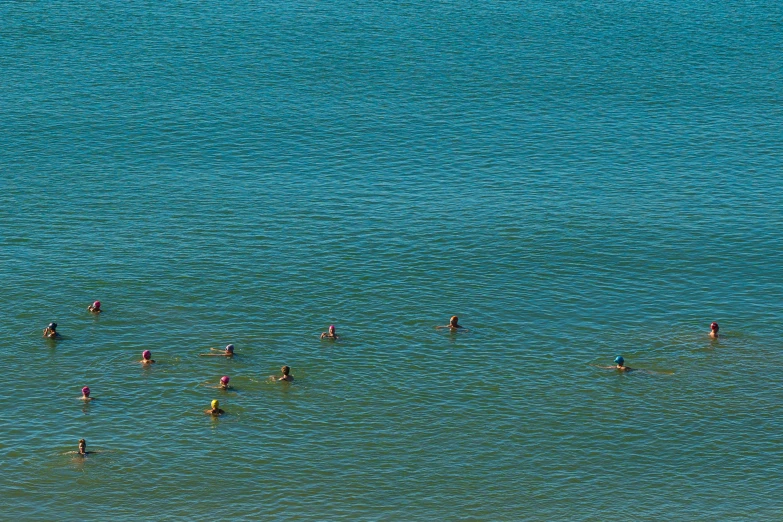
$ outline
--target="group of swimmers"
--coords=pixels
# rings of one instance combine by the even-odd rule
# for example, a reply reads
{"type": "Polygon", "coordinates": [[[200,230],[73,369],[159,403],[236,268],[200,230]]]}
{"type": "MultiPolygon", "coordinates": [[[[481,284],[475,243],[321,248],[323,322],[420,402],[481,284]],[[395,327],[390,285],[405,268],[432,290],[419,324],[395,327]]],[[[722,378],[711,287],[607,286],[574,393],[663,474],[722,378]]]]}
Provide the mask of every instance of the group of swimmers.
{"type": "MultiPolygon", "coordinates": [[[[233,357],[235,348],[233,344],[228,344],[225,349],[210,348],[210,353],[199,354],[199,356],[233,357]]],[[[285,382],[290,383],[294,381],[290,367],[286,365],[281,368],[281,373],[280,377],[270,376],[271,381],[285,382]]],[[[61,337],[57,330],[58,324],[52,321],[43,331],[43,337],[49,339],[57,339],[61,337]]],[[[204,413],[215,417],[225,414],[224,410],[220,408],[219,401],[216,399],[211,401],[210,408],[205,410],[204,413]]],[[[335,340],[339,339],[334,325],[330,325],[327,332],[321,334],[320,338],[335,340]]],[[[155,363],[150,350],[143,350],[142,359],[138,362],[144,365],[149,365],[155,363]]],[[[231,388],[229,384],[230,380],[229,376],[221,376],[218,385],[213,387],[218,389],[227,390],[231,388]]],[[[86,439],[80,439],[78,443],[78,449],[75,453],[80,456],[85,456],[91,453],[86,450],[86,439]]],[[[100,301],[95,301],[86,308],[89,312],[97,314],[102,312],[100,301]]],[[[91,389],[84,385],[80,399],[86,402],[94,400],[91,396],[91,389]]]]}
{"type": "MultiPolygon", "coordinates": [[[[224,349],[210,348],[210,353],[199,354],[199,356],[228,357],[234,357],[234,344],[229,344],[224,349]]],[[[621,372],[630,372],[636,370],[624,364],[626,363],[622,355],[615,357],[613,366],[597,366],[601,368],[617,370],[621,372]]],[[[435,329],[448,329],[454,332],[468,332],[469,330],[460,325],[458,316],[451,316],[448,325],[436,326],[435,329]]],[[[281,367],[281,377],[270,376],[270,380],[284,382],[293,382],[294,378],[290,373],[290,366],[281,367]]],[[[220,408],[219,401],[216,399],[211,401],[210,408],[205,410],[204,413],[215,417],[225,414],[224,410],[220,408]]],[[[43,338],[55,339],[59,337],[57,330],[57,323],[52,322],[43,330],[43,338]]],[[[330,325],[327,331],[320,334],[320,339],[338,340],[335,325],[330,325]]],[[[215,388],[225,390],[231,389],[229,385],[230,380],[229,376],[222,376],[215,388]]],[[[142,365],[154,364],[150,350],[144,350],[140,361],[142,365]]],[[[714,339],[718,338],[719,326],[717,322],[711,322],[709,336],[714,339]]],[[[83,456],[92,452],[86,452],[86,439],[80,439],[77,453],[83,456]]],[[[88,401],[94,400],[90,395],[91,391],[88,386],[83,386],[81,400],[88,401]]],[[[96,301],[87,308],[91,313],[101,313],[101,301],[96,301]]]]}

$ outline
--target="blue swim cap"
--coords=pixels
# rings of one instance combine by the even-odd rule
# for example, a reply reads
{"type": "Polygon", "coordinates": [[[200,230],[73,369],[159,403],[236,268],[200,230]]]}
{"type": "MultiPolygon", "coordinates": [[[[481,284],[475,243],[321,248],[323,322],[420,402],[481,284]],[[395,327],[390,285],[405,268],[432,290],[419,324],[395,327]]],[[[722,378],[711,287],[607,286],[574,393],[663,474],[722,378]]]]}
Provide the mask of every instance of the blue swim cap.
{"type": "Polygon", "coordinates": [[[614,362],[619,365],[623,365],[624,363],[624,358],[621,356],[619,356],[615,358],[614,362]]]}

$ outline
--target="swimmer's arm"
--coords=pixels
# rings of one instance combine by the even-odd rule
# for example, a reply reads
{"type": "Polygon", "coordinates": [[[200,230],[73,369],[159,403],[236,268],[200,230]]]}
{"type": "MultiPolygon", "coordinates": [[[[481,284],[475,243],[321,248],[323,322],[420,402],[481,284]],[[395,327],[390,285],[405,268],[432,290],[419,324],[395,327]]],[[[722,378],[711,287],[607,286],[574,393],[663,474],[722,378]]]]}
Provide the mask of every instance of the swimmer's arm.
{"type": "Polygon", "coordinates": [[[209,353],[205,354],[199,354],[199,356],[226,356],[226,354],[220,353],[209,353]]]}

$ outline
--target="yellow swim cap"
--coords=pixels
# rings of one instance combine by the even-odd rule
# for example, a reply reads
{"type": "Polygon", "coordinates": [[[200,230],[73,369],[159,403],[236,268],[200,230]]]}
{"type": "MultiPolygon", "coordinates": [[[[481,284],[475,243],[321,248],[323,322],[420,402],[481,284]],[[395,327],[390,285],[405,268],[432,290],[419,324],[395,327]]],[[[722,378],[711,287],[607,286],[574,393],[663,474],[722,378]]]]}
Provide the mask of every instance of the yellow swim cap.
{"type": "Polygon", "coordinates": [[[217,400],[213,400],[211,403],[212,408],[214,409],[218,409],[219,405],[219,401],[217,400]]]}

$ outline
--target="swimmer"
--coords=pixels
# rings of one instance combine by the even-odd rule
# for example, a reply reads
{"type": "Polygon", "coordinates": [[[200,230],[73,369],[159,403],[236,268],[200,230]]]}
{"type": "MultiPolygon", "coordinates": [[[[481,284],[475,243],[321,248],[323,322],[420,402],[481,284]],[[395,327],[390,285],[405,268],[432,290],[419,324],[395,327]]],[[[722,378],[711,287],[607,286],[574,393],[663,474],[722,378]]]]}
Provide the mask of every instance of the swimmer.
{"type": "Polygon", "coordinates": [[[222,350],[215,348],[210,348],[211,351],[216,351],[221,353],[213,353],[199,354],[199,356],[217,356],[234,357],[234,345],[229,343],[224,350],[222,350]]]}
{"type": "Polygon", "coordinates": [[[320,337],[320,339],[331,339],[335,340],[339,339],[339,336],[337,336],[335,331],[335,327],[334,325],[330,325],[328,329],[328,332],[323,332],[320,337]]]}
{"type": "Polygon", "coordinates": [[[233,389],[233,387],[229,385],[230,378],[228,376],[224,376],[219,379],[218,385],[214,386],[209,386],[209,383],[205,383],[204,386],[215,389],[226,390],[233,389]]]}
{"type": "Polygon", "coordinates": [[[100,313],[101,311],[100,307],[101,305],[100,301],[95,301],[92,305],[88,306],[87,310],[93,313],[100,313]]]}
{"type": "Polygon", "coordinates": [[[87,451],[86,446],[86,440],[81,438],[78,442],[78,451],[69,451],[62,454],[73,454],[79,457],[83,457],[97,453],[102,453],[102,451],[87,451]]]}
{"type": "Polygon", "coordinates": [[[90,397],[90,388],[86,386],[82,388],[82,395],[81,400],[88,401],[90,401],[94,399],[90,397]]]}
{"type": "MultiPolygon", "coordinates": [[[[293,382],[294,378],[290,374],[290,367],[288,366],[284,366],[281,368],[282,376],[276,379],[278,381],[289,382],[293,382]]],[[[275,376],[272,376],[272,379],[275,380],[275,376]]]]}
{"type": "Polygon", "coordinates": [[[149,364],[156,363],[154,362],[156,361],[151,359],[151,352],[148,350],[144,350],[142,354],[142,360],[138,362],[147,365],[145,364],[149,364]]]}
{"type": "Polygon", "coordinates": [[[43,337],[52,339],[60,337],[60,335],[56,332],[57,324],[58,323],[51,322],[43,331],[43,337]]]}
{"type": "Polygon", "coordinates": [[[447,328],[453,331],[456,330],[462,330],[466,332],[470,330],[465,328],[458,324],[458,316],[451,316],[449,325],[441,326],[436,326],[435,329],[442,329],[447,328]]]}
{"type": "Polygon", "coordinates": [[[640,372],[645,374],[664,375],[673,375],[674,371],[656,371],[644,369],[632,368],[625,365],[624,357],[619,356],[614,359],[615,365],[613,366],[604,366],[592,365],[600,368],[617,370],[623,372],[640,372]]]}
{"type": "Polygon", "coordinates": [[[204,411],[205,413],[213,416],[217,416],[221,415],[225,413],[224,410],[220,409],[219,406],[219,401],[214,399],[211,403],[211,409],[208,409],[204,411]]]}
{"type": "Polygon", "coordinates": [[[625,365],[623,356],[617,356],[614,361],[616,366],[598,366],[596,367],[607,369],[615,369],[619,371],[626,372],[634,371],[634,369],[625,365]]]}
{"type": "Polygon", "coordinates": [[[712,322],[710,326],[711,330],[709,334],[710,337],[716,339],[719,337],[718,330],[719,332],[719,326],[717,322],[712,322]]]}

